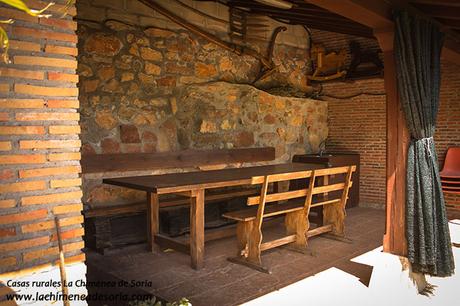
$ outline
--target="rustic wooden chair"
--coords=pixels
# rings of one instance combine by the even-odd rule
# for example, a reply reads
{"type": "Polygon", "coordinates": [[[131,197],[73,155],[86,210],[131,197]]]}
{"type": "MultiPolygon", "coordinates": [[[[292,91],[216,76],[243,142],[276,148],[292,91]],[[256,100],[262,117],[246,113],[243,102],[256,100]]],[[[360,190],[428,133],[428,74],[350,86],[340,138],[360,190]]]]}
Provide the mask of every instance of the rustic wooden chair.
{"type": "Polygon", "coordinates": [[[299,172],[253,177],[252,184],[262,184],[260,196],[248,197],[247,206],[253,206],[257,205],[257,209],[251,208],[227,213],[222,216],[237,221],[237,232],[238,252],[236,257],[228,258],[232,262],[242,264],[266,273],[270,273],[269,269],[261,264],[261,252],[276,247],[289,244],[289,249],[305,253],[309,237],[325,233],[329,233],[340,240],[344,235],[345,204],[348,197],[348,191],[352,184],[351,180],[352,174],[356,169],[356,165],[299,172]],[[286,236],[262,243],[262,225],[265,218],[272,217],[285,214],[286,236]],[[279,192],[268,193],[270,183],[294,180],[297,179],[308,179],[308,185],[303,189],[279,192]],[[310,230],[308,216],[310,207],[323,206],[323,226],[310,230]],[[319,179],[332,175],[344,175],[344,182],[327,185],[316,186],[319,181],[328,181],[319,179]],[[315,197],[322,201],[313,201],[313,195],[324,195],[315,197]]]}

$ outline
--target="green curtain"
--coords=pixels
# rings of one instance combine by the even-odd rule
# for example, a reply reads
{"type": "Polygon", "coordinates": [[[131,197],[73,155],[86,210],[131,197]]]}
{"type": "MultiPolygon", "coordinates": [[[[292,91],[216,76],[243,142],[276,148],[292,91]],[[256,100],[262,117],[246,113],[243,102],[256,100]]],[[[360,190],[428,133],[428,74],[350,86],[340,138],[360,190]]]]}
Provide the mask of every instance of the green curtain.
{"type": "Polygon", "coordinates": [[[395,15],[395,54],[399,93],[411,139],[408,151],[406,206],[406,235],[408,246],[408,257],[414,271],[435,276],[448,276],[454,273],[454,262],[443,195],[441,187],[438,165],[438,160],[433,139],[439,105],[440,73],[440,55],[443,42],[443,35],[433,23],[416,16],[412,16],[407,13],[397,11],[395,15]]]}
{"type": "Polygon", "coordinates": [[[454,273],[454,261],[446,212],[439,174],[438,163],[433,137],[439,105],[440,69],[441,50],[444,38],[436,25],[419,17],[410,15],[402,10],[394,13],[396,27],[395,32],[395,53],[398,90],[411,138],[407,159],[406,235],[408,250],[408,257],[414,271],[437,276],[448,276],[454,273]]]}

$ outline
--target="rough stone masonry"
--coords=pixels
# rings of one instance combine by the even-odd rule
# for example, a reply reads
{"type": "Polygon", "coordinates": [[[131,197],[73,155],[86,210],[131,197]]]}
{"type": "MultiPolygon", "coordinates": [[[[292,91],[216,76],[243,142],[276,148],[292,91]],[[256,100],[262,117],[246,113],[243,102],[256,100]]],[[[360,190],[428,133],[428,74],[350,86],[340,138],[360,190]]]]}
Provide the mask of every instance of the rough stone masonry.
{"type": "MultiPolygon", "coordinates": [[[[306,99],[274,96],[249,84],[255,79],[259,69],[259,62],[250,56],[238,56],[185,30],[170,30],[153,27],[144,28],[136,27],[112,20],[99,24],[90,23],[79,26],[79,62],[82,139],[82,154],[95,154],[141,152],[161,152],[188,149],[275,146],[277,154],[277,161],[288,161],[292,154],[310,152],[317,149],[318,144],[327,137],[327,102],[306,99]]],[[[304,91],[306,85],[305,76],[308,69],[307,50],[277,44],[274,54],[274,61],[278,68],[277,72],[255,85],[262,89],[278,86],[290,86],[304,91]]],[[[102,185],[100,179],[84,179],[84,202],[91,206],[98,205],[118,204],[142,200],[145,195],[117,187],[102,185]]]]}

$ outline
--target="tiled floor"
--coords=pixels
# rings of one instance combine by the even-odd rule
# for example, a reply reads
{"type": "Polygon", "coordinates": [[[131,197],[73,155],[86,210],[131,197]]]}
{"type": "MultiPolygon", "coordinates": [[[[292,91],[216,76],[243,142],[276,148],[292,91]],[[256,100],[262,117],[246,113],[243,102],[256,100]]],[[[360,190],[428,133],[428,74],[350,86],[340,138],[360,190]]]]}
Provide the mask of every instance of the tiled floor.
{"type": "Polygon", "coordinates": [[[353,240],[352,244],[345,243],[320,237],[315,237],[309,241],[309,248],[314,252],[313,256],[293,252],[283,248],[279,248],[263,253],[261,261],[273,271],[270,275],[255,271],[249,268],[228,262],[226,258],[234,255],[236,242],[234,238],[227,238],[206,243],[205,267],[197,272],[190,267],[190,258],[184,254],[173,252],[167,252],[152,254],[139,247],[104,256],[91,252],[87,253],[88,277],[89,281],[94,275],[129,281],[135,280],[144,281],[152,281],[152,285],[142,289],[168,301],[178,300],[182,297],[188,298],[194,306],[205,305],[236,305],[283,287],[306,277],[327,269],[331,267],[337,267],[360,278],[363,283],[367,283],[371,269],[364,265],[358,267],[356,263],[351,263],[349,259],[373,249],[381,245],[384,231],[384,211],[368,208],[353,208],[347,210],[346,229],[346,236],[353,240]]]}

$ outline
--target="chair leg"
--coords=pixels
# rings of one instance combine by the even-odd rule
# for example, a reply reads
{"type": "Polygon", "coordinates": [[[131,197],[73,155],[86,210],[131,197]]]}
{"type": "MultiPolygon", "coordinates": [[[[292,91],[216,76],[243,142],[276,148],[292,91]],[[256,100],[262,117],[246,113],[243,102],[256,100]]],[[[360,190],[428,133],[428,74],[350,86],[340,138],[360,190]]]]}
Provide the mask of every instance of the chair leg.
{"type": "Polygon", "coordinates": [[[270,274],[271,272],[268,268],[264,267],[261,262],[261,248],[262,234],[260,230],[256,227],[254,221],[250,221],[248,222],[239,222],[237,225],[237,234],[238,252],[236,257],[228,258],[229,261],[233,263],[241,264],[259,271],[270,274]]]}
{"type": "Polygon", "coordinates": [[[248,244],[248,254],[247,259],[248,261],[256,264],[261,265],[261,250],[262,234],[261,229],[259,229],[256,225],[254,221],[251,221],[252,225],[251,226],[251,230],[248,239],[249,239],[248,244]]]}
{"type": "Polygon", "coordinates": [[[291,212],[286,214],[285,218],[285,222],[286,230],[288,235],[296,235],[296,238],[294,242],[289,244],[287,248],[295,251],[303,253],[307,253],[307,236],[306,234],[309,228],[309,224],[308,217],[303,209],[299,211],[291,212]]]}
{"type": "Polygon", "coordinates": [[[332,224],[332,230],[331,234],[337,236],[344,237],[344,231],[345,209],[341,206],[343,205],[336,204],[332,205],[327,205],[323,206],[323,224],[325,225],[332,224]]]}
{"type": "Polygon", "coordinates": [[[249,233],[251,232],[252,228],[252,222],[248,222],[240,221],[237,224],[237,256],[247,257],[248,253],[248,249],[249,233]]]}

